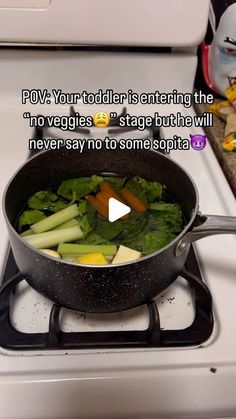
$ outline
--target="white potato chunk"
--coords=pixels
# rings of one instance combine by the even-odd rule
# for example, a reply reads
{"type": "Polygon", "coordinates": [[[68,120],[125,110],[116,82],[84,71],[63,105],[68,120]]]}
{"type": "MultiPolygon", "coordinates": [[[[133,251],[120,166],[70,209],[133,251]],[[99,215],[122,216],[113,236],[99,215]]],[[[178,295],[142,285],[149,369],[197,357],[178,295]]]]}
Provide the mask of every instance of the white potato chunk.
{"type": "Polygon", "coordinates": [[[137,260],[138,259],[142,256],[141,252],[139,252],[137,251],[122,245],[120,245],[118,250],[113,260],[112,259],[112,264],[120,263],[124,263],[137,260]]]}

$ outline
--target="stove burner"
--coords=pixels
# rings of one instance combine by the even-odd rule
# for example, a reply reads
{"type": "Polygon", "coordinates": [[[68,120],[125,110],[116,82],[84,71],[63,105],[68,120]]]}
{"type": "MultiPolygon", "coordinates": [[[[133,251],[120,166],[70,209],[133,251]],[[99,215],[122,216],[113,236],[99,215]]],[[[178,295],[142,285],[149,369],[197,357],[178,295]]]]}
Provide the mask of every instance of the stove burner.
{"type": "MultiPolygon", "coordinates": [[[[89,133],[90,135],[90,130],[87,128],[82,128],[79,127],[75,128],[74,132],[75,132],[88,135],[89,133]]],[[[73,106],[70,106],[70,116],[75,117],[76,113],[76,112],[73,106]]]]}
{"type": "MultiPolygon", "coordinates": [[[[127,112],[127,108],[125,107],[123,107],[122,112],[116,117],[115,118],[111,118],[110,121],[109,126],[119,126],[119,121],[120,117],[126,116],[127,112]]],[[[131,129],[134,130],[134,128],[131,129]]]]}
{"type": "Polygon", "coordinates": [[[96,348],[135,348],[176,347],[197,346],[206,341],[211,335],[213,328],[212,302],[211,295],[206,285],[202,282],[195,255],[191,248],[186,266],[186,269],[180,275],[187,280],[192,289],[195,300],[195,317],[192,325],[182,330],[162,330],[161,328],[158,310],[155,302],[151,301],[147,304],[149,315],[149,325],[146,330],[83,332],[62,332],[59,323],[60,312],[62,307],[54,304],[51,310],[49,322],[49,329],[47,333],[25,333],[17,331],[13,326],[10,319],[11,305],[11,298],[15,291],[17,284],[24,279],[23,275],[19,273],[11,251],[10,250],[3,278],[3,283],[0,293],[0,346],[12,350],[59,350],[96,348]]]}
{"type": "MultiPolygon", "coordinates": [[[[116,135],[123,134],[138,130],[134,127],[120,127],[118,122],[120,117],[126,115],[127,110],[124,106],[119,116],[110,119],[109,127],[107,133],[110,135],[116,135]]],[[[149,132],[149,138],[155,140],[160,140],[160,132],[159,128],[154,125],[153,126],[144,128],[149,132]]],[[[37,141],[44,139],[45,133],[44,131],[47,127],[46,123],[44,127],[35,127],[35,130],[33,138],[37,141]]],[[[90,129],[77,127],[72,131],[80,134],[87,135],[91,134],[90,129]]],[[[70,116],[75,116],[76,112],[72,105],[70,108],[70,116]]],[[[31,150],[29,157],[36,155],[39,151],[36,149],[31,150]]],[[[165,150],[160,148],[159,152],[165,155],[165,150]]],[[[61,128],[56,127],[59,129],[61,128]]]]}
{"type": "MultiPolygon", "coordinates": [[[[138,129],[135,127],[120,127],[119,124],[119,120],[121,116],[125,116],[127,113],[127,108],[123,106],[122,112],[118,115],[115,117],[110,119],[109,126],[109,127],[113,127],[108,129],[108,134],[118,134],[135,131],[138,129]]],[[[146,127],[146,131],[147,129],[154,140],[159,138],[159,128],[154,126],[150,127],[146,127]]],[[[85,128],[77,127],[72,131],[80,134],[87,135],[91,134],[91,132],[89,128],[85,128]]],[[[70,106],[69,116],[75,117],[76,116],[76,112],[74,106],[70,106]]],[[[41,132],[44,128],[48,128],[48,123],[47,125],[46,121],[44,126],[39,128],[39,127],[36,128],[36,132],[41,132]]],[[[43,115],[38,115],[38,117],[42,116],[43,115]]],[[[93,126],[95,126],[94,123],[93,126]]]]}

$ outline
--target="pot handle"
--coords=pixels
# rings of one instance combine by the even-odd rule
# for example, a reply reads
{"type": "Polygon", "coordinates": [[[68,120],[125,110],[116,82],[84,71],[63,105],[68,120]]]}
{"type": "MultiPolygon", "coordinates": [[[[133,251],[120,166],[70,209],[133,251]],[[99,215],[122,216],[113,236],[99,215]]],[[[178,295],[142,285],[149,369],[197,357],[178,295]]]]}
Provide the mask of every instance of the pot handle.
{"type": "Polygon", "coordinates": [[[176,248],[176,256],[180,256],[185,249],[193,242],[202,238],[213,235],[220,234],[231,234],[236,233],[236,217],[225,216],[209,215],[203,215],[199,214],[199,220],[201,224],[195,227],[185,235],[182,238],[179,242],[176,248]]]}

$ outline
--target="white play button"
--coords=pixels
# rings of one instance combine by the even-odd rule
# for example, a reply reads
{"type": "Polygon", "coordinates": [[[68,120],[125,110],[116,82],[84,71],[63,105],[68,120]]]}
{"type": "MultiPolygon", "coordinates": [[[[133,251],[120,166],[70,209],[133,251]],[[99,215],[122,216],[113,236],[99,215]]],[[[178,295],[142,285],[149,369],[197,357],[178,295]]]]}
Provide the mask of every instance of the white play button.
{"type": "Polygon", "coordinates": [[[131,208],[114,198],[109,198],[108,210],[108,218],[110,222],[113,222],[121,218],[125,215],[131,212],[131,208]]]}

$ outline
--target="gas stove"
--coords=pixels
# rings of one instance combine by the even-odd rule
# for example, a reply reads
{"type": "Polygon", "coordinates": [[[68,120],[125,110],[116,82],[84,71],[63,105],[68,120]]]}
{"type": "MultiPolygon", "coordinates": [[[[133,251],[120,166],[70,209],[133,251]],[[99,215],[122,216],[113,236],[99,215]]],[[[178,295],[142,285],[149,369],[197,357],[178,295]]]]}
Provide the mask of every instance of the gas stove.
{"type": "MultiPolygon", "coordinates": [[[[184,271],[171,287],[149,304],[129,311],[110,315],[96,315],[74,312],[54,305],[30,287],[18,271],[11,253],[2,211],[0,217],[1,240],[0,253],[0,267],[3,284],[0,301],[0,417],[4,419],[42,419],[107,418],[111,419],[204,418],[236,417],[236,329],[235,324],[236,266],[235,262],[236,240],[234,235],[215,236],[201,240],[194,245],[184,271]]],[[[179,25],[173,22],[173,30],[167,31],[162,29],[168,12],[163,4],[154,20],[148,6],[144,31],[131,30],[134,20],[129,7],[124,15],[121,3],[111,12],[111,42],[116,40],[120,33],[120,43],[153,44],[150,39],[157,39],[161,50],[112,48],[103,51],[95,48],[39,49],[1,48],[0,109],[1,119],[0,196],[12,175],[29,157],[28,140],[33,137],[60,138],[62,134],[57,128],[48,128],[36,134],[23,117],[23,112],[30,112],[34,115],[68,115],[68,105],[21,105],[21,89],[60,89],[65,92],[109,90],[120,92],[131,90],[139,93],[157,91],[170,92],[174,89],[185,93],[192,92],[197,60],[194,50],[190,48],[171,53],[169,45],[195,47],[203,36],[208,6],[206,2],[183,1],[188,18],[177,10],[176,2],[172,1],[173,15],[185,20],[179,25]],[[119,15],[124,21],[124,31],[117,27],[119,15]],[[195,19],[197,12],[202,25],[195,19]]],[[[209,144],[202,150],[172,150],[169,156],[187,170],[196,183],[199,192],[201,212],[208,214],[236,215],[235,199],[209,144]]],[[[0,39],[54,43],[63,39],[66,43],[84,40],[83,25],[85,14],[90,20],[92,11],[88,1],[79,16],[67,11],[75,25],[70,24],[71,34],[65,23],[65,34],[51,31],[51,17],[62,17],[62,2],[53,3],[53,7],[38,13],[28,9],[18,11],[18,25],[9,25],[10,11],[4,10],[0,17],[4,15],[4,24],[0,28],[0,39]],[[46,18],[43,35],[38,33],[43,14],[46,18]],[[30,25],[23,25],[22,17],[28,15],[30,25]],[[1,31],[5,24],[4,36],[1,31]],[[14,29],[9,33],[8,26],[14,29]]],[[[124,105],[95,105],[76,104],[73,111],[92,116],[98,111],[121,113],[124,106],[131,115],[153,115],[155,111],[163,115],[180,112],[184,115],[194,116],[194,109],[176,105],[124,105]]],[[[205,134],[201,128],[165,128],[151,135],[169,138],[177,135],[188,139],[190,134],[205,134]]],[[[116,137],[143,138],[151,136],[150,130],[144,130],[140,136],[140,131],[112,132],[116,137]]],[[[108,34],[100,24],[89,41],[108,43],[108,34]]],[[[138,22],[143,22],[143,8],[141,2],[136,2],[138,22]]],[[[92,127],[89,135],[96,138],[98,130],[92,127]]],[[[72,133],[76,137],[89,133],[72,133]]]]}

